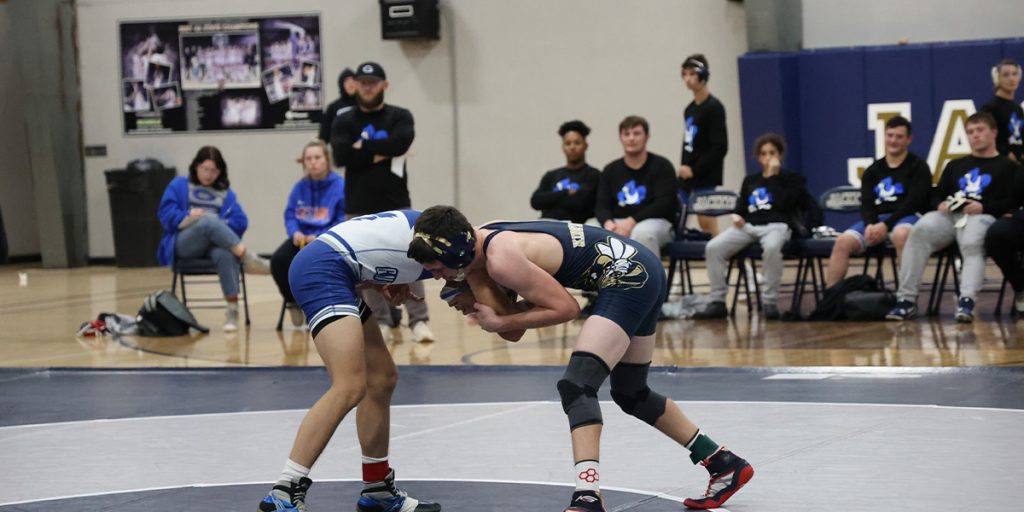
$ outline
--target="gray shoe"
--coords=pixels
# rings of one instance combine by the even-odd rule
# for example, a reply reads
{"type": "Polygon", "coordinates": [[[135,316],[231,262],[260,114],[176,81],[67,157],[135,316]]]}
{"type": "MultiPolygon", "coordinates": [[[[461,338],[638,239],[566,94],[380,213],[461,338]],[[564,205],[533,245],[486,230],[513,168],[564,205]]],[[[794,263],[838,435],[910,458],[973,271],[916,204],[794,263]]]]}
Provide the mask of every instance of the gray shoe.
{"type": "Polygon", "coordinates": [[[270,262],[265,258],[258,256],[248,250],[243,257],[243,264],[245,272],[251,274],[255,274],[266,275],[270,274],[270,262]]]}
{"type": "Polygon", "coordinates": [[[728,317],[728,311],[724,302],[711,302],[706,306],[704,310],[697,313],[692,317],[695,319],[716,319],[728,317]]]}
{"type": "Polygon", "coordinates": [[[781,318],[781,314],[778,308],[777,304],[763,304],[764,314],[764,318],[771,320],[776,320],[781,318]]]}
{"type": "Polygon", "coordinates": [[[1014,304],[1014,311],[1019,318],[1024,318],[1024,291],[1015,293],[1014,304]]]}

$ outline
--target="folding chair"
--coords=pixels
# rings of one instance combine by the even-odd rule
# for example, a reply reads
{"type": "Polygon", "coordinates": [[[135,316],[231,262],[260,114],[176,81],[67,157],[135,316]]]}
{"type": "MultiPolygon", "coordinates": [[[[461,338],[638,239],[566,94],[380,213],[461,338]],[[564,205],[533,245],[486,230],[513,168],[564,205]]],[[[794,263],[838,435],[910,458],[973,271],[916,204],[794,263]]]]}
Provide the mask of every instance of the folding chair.
{"type": "MultiPolygon", "coordinates": [[[[830,257],[836,241],[834,238],[811,238],[796,240],[796,253],[799,258],[796,283],[791,309],[797,310],[806,291],[807,279],[810,275],[815,304],[819,301],[824,291],[824,260],[830,257]]],[[[852,186],[837,186],[825,191],[819,198],[819,204],[824,212],[847,215],[860,214],[861,188],[852,186]]],[[[862,273],[867,274],[872,261],[876,262],[875,280],[880,286],[884,286],[884,263],[887,258],[890,263],[896,285],[898,287],[898,272],[895,249],[889,241],[868,248],[863,255],[864,263],[862,273]]]]}
{"type": "Polygon", "coordinates": [[[709,240],[694,238],[691,233],[686,230],[685,225],[690,215],[702,215],[716,217],[733,213],[739,197],[735,192],[727,191],[706,191],[691,194],[688,202],[683,207],[676,228],[675,239],[662,249],[662,255],[669,258],[667,299],[678,267],[681,281],[680,286],[683,293],[694,294],[693,285],[689,262],[694,261],[703,261],[705,257],[705,249],[709,240]]]}
{"type": "MultiPolygon", "coordinates": [[[[175,259],[172,269],[172,293],[176,293],[179,281],[181,288],[181,301],[186,307],[190,307],[186,289],[187,282],[194,284],[208,284],[213,283],[217,285],[219,291],[219,280],[215,263],[209,259],[175,259]],[[213,276],[212,280],[208,276],[213,276]],[[186,277],[192,278],[187,280],[186,277]]],[[[226,307],[222,295],[215,298],[209,297],[192,298],[192,303],[200,303],[191,307],[193,309],[218,309],[226,307]]],[[[248,298],[244,269],[241,265],[239,273],[241,295],[245,316],[245,325],[250,325],[248,298]]]]}

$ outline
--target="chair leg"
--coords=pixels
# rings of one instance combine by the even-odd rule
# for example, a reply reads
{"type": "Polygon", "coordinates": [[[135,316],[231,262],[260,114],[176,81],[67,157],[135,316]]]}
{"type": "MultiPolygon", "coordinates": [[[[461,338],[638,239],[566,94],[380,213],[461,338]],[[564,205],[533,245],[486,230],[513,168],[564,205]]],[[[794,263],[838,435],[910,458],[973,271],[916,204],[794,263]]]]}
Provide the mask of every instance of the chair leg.
{"type": "MultiPolygon", "coordinates": [[[[669,258],[669,264],[667,280],[667,284],[665,296],[665,301],[668,301],[673,283],[676,271],[676,266],[678,262],[673,258],[669,258]]],[[[283,308],[281,317],[283,318],[283,308]]],[[[279,324],[280,327],[280,321],[279,324]]]]}
{"type": "Polygon", "coordinates": [[[1005,296],[1005,293],[1008,281],[1004,276],[999,291],[996,307],[994,314],[997,317],[1001,317],[1002,313],[1002,307],[1005,296]]]}
{"type": "MultiPolygon", "coordinates": [[[[728,283],[734,263],[738,268],[738,273],[737,280],[734,291],[734,295],[729,313],[730,317],[734,317],[736,308],[738,303],[738,298],[740,294],[740,283],[745,281],[745,273],[743,270],[742,260],[731,259],[729,265],[726,281],[728,283]]],[[[745,282],[744,287],[745,289],[745,282]]]]}
{"type": "Polygon", "coordinates": [[[889,257],[893,274],[894,282],[894,288],[898,290],[899,288],[899,274],[897,260],[895,255],[889,257]]]}
{"type": "Polygon", "coordinates": [[[693,280],[692,278],[689,260],[683,260],[684,265],[685,275],[687,285],[690,295],[694,294],[693,280]]]}
{"type": "MultiPolygon", "coordinates": [[[[752,259],[750,260],[751,266],[751,270],[753,277],[755,291],[754,298],[756,301],[756,310],[761,311],[763,310],[761,298],[761,293],[759,283],[757,277],[756,260],[752,259]]],[[[748,308],[752,305],[750,296],[749,287],[747,287],[748,308]]]]}
{"type": "Polygon", "coordinates": [[[283,328],[283,321],[285,313],[286,308],[289,302],[285,301],[282,301],[282,305],[280,310],[279,317],[275,330],[280,332],[283,328]]]}
{"type": "Polygon", "coordinates": [[[248,303],[248,294],[246,285],[245,274],[244,270],[240,270],[240,277],[243,296],[243,305],[245,316],[245,325],[248,326],[250,325],[250,319],[248,303]]]}
{"type": "Polygon", "coordinates": [[[172,294],[176,294],[178,275],[177,271],[172,271],[172,294]]]}
{"type": "Polygon", "coordinates": [[[803,290],[802,275],[803,277],[805,257],[801,255],[798,260],[797,272],[793,287],[791,306],[790,310],[795,312],[799,311],[802,298],[803,290]]]}
{"type": "Polygon", "coordinates": [[[817,271],[812,273],[812,284],[816,305],[823,298],[825,286],[824,283],[825,270],[824,263],[824,259],[820,257],[816,257],[817,271]]]}
{"type": "Polygon", "coordinates": [[[960,291],[960,285],[959,272],[956,266],[956,261],[960,261],[962,269],[962,260],[959,256],[954,259],[951,259],[951,270],[953,277],[954,285],[954,289],[956,296],[956,300],[959,301],[960,291]]]}
{"type": "Polygon", "coordinates": [[[182,304],[187,308],[188,305],[186,289],[186,282],[184,274],[178,274],[182,291],[182,304]]]}
{"type": "Polygon", "coordinates": [[[939,288],[939,283],[941,270],[945,262],[945,255],[940,253],[937,258],[936,267],[929,294],[929,298],[925,312],[929,315],[933,315],[935,310],[935,304],[937,297],[941,295],[939,288]]]}
{"type": "Polygon", "coordinates": [[[884,254],[879,254],[876,259],[876,273],[875,278],[879,288],[884,288],[885,281],[884,276],[883,268],[884,258],[884,254]]]}
{"type": "Polygon", "coordinates": [[[941,311],[942,297],[944,294],[949,274],[949,269],[954,263],[954,258],[951,256],[946,256],[944,265],[943,265],[939,288],[933,313],[930,313],[934,316],[940,315],[941,311]]]}

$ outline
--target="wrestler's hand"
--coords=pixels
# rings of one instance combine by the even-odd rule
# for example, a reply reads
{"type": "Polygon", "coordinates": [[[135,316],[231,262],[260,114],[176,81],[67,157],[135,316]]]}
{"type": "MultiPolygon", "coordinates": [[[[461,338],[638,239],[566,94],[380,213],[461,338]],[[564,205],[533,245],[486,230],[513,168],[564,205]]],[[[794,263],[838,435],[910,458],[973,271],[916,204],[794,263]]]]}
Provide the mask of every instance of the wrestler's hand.
{"type": "Polygon", "coordinates": [[[380,291],[383,296],[391,305],[396,306],[400,305],[410,299],[421,301],[424,299],[411,292],[408,284],[395,284],[384,286],[380,291]]]}
{"type": "Polygon", "coordinates": [[[469,314],[468,316],[472,319],[485,331],[495,333],[500,332],[503,322],[500,316],[498,316],[493,308],[481,303],[474,304],[475,312],[469,314]]]}
{"type": "Polygon", "coordinates": [[[474,305],[476,304],[476,299],[471,290],[467,289],[457,295],[449,302],[449,306],[455,309],[465,315],[473,314],[475,311],[474,305]]]}

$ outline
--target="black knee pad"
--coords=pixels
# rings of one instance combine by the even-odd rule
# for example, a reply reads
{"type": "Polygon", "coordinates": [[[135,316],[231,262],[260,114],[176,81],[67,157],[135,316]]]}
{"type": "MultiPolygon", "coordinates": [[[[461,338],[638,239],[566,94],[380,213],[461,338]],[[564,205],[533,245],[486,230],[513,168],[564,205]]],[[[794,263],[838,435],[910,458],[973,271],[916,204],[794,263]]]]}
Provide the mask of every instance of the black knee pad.
{"type": "Polygon", "coordinates": [[[557,382],[557,389],[561,398],[563,409],[568,416],[571,430],[587,425],[603,423],[599,402],[597,398],[597,391],[610,373],[607,364],[596,355],[585,352],[573,352],[562,379],[557,382]]]}
{"type": "Polygon", "coordinates": [[[647,378],[650,364],[620,363],[611,373],[611,394],[614,401],[625,412],[653,426],[656,421],[664,414],[666,405],[666,398],[650,389],[647,383],[647,378]]]}

